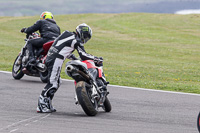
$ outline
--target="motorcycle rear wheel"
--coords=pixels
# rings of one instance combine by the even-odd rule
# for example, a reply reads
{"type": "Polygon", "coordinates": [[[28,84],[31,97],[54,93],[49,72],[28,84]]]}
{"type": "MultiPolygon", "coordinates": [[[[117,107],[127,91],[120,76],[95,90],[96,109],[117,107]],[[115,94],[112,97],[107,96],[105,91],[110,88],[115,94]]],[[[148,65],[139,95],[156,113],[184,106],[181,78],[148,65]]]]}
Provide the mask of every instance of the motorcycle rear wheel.
{"type": "Polygon", "coordinates": [[[12,70],[12,74],[13,78],[18,80],[22,78],[24,75],[24,73],[22,71],[22,64],[18,65],[17,63],[18,61],[19,55],[18,55],[15,60],[13,64],[12,70]]]}
{"type": "Polygon", "coordinates": [[[197,126],[199,133],[200,133],[200,111],[197,118],[197,126]]]}
{"type": "Polygon", "coordinates": [[[84,111],[88,116],[95,116],[98,112],[98,105],[96,99],[92,99],[91,95],[90,88],[87,88],[86,83],[83,81],[81,81],[77,83],[76,86],[76,92],[79,103],[84,111]]]}

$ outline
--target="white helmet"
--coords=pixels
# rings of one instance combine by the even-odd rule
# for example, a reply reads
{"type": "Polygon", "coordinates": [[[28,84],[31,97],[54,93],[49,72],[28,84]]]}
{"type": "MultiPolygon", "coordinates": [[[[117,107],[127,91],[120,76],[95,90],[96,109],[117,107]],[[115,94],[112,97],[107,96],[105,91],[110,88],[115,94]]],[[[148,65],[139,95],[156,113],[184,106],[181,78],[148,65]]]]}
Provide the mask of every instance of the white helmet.
{"type": "Polygon", "coordinates": [[[92,36],[92,30],[87,24],[83,23],[84,24],[81,24],[76,27],[76,31],[78,35],[79,39],[80,37],[81,43],[86,43],[92,36]]]}

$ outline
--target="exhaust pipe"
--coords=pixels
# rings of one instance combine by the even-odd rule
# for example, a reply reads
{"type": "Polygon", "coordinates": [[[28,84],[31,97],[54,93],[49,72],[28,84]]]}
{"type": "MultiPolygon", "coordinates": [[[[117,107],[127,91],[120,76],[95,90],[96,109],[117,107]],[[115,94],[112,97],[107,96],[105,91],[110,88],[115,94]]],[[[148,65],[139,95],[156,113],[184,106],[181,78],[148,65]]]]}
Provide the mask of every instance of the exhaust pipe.
{"type": "Polygon", "coordinates": [[[76,69],[71,65],[68,65],[66,68],[67,73],[68,72],[71,72],[76,69]]]}
{"type": "Polygon", "coordinates": [[[71,65],[67,65],[65,71],[65,72],[68,76],[72,77],[70,73],[75,72],[79,73],[81,75],[87,79],[90,80],[91,79],[90,76],[81,71],[77,69],[73,66],[71,65]]]}
{"type": "Polygon", "coordinates": [[[75,67],[71,65],[67,65],[65,69],[65,73],[70,77],[72,77],[71,73],[77,70],[75,69],[77,68],[73,68],[75,67]]]}

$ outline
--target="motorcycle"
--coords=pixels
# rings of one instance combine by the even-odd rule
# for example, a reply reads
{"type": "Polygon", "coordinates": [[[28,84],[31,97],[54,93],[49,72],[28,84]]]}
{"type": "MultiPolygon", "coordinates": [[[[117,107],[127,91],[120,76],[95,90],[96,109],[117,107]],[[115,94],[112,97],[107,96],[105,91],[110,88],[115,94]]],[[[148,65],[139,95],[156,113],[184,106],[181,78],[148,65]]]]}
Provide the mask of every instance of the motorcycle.
{"type": "Polygon", "coordinates": [[[40,77],[41,81],[45,83],[47,83],[48,79],[48,73],[47,68],[45,64],[46,56],[49,49],[53,43],[55,41],[51,41],[44,44],[42,48],[38,49],[34,49],[34,54],[36,58],[36,62],[34,63],[30,62],[29,57],[29,52],[27,48],[28,41],[31,39],[34,39],[39,37],[39,34],[37,33],[33,33],[29,35],[28,34],[26,39],[23,40],[25,40],[25,44],[18,56],[16,58],[13,64],[12,70],[12,74],[13,78],[18,80],[22,78],[24,75],[25,74],[29,76],[33,76],[40,77]],[[19,61],[20,57],[21,59],[20,64],[19,61]]]}
{"type": "Polygon", "coordinates": [[[103,66],[96,66],[93,60],[87,60],[83,61],[77,60],[72,60],[66,63],[65,73],[69,76],[72,77],[75,81],[75,89],[76,93],[75,100],[76,98],[78,104],[82,106],[83,111],[89,116],[94,116],[98,113],[98,109],[101,107],[105,112],[110,112],[111,110],[111,105],[109,100],[107,96],[109,93],[107,90],[107,84],[109,84],[109,82],[107,82],[103,73],[103,66]]]}

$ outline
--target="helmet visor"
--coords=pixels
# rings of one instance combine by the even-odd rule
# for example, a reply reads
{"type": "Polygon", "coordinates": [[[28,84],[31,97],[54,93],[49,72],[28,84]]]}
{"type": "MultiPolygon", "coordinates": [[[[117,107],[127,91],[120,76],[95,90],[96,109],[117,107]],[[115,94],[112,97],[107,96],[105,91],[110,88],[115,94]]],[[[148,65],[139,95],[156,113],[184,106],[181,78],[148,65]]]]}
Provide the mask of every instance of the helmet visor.
{"type": "Polygon", "coordinates": [[[85,43],[89,40],[90,40],[91,37],[89,33],[88,35],[88,31],[87,33],[83,33],[84,43],[85,43]]]}

